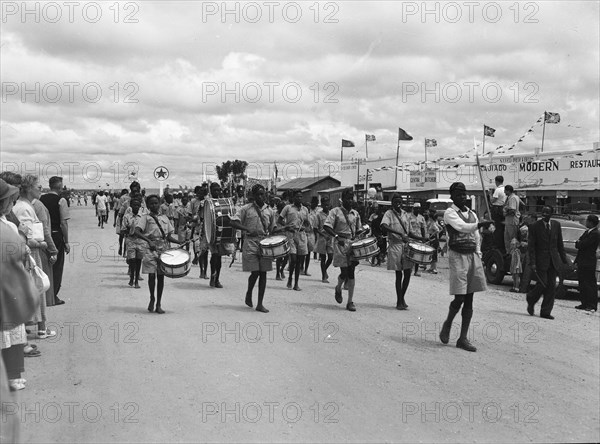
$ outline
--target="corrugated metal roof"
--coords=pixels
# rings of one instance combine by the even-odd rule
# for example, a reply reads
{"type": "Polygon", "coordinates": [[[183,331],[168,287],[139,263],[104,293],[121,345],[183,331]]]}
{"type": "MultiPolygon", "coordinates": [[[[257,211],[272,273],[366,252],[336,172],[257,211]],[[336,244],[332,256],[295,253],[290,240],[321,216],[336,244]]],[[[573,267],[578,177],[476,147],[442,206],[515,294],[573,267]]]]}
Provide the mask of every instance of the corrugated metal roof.
{"type": "Polygon", "coordinates": [[[349,186],[339,186],[341,187],[336,187],[318,191],[319,194],[324,193],[322,194],[336,192],[345,190],[346,189],[350,189],[353,187],[349,186]]]}
{"type": "Polygon", "coordinates": [[[298,178],[277,186],[277,190],[301,189],[302,190],[307,189],[324,180],[328,179],[328,178],[340,184],[340,181],[330,176],[318,176],[316,177],[308,177],[298,178]]]}

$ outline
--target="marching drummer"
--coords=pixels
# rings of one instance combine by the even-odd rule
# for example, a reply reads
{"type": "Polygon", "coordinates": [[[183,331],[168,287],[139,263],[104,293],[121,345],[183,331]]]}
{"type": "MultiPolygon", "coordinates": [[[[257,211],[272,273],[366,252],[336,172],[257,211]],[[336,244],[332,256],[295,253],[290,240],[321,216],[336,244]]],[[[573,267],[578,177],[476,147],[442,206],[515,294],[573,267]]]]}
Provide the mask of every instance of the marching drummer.
{"type": "MultiPolygon", "coordinates": [[[[427,242],[426,233],[426,223],[424,217],[420,214],[421,206],[419,202],[417,202],[413,205],[411,213],[407,213],[409,224],[409,229],[410,237],[418,241],[427,242]]],[[[421,276],[419,269],[419,264],[415,262],[415,276],[421,276]]]]}
{"type": "Polygon", "coordinates": [[[267,279],[267,272],[272,270],[272,259],[261,257],[260,241],[277,231],[276,224],[276,212],[265,203],[266,195],[265,189],[261,184],[257,184],[252,187],[251,191],[254,201],[241,207],[238,213],[231,217],[231,227],[245,232],[242,250],[242,270],[250,273],[245,301],[247,306],[253,307],[252,294],[256,282],[258,279],[258,300],[256,310],[265,313],[270,311],[263,306],[263,301],[267,279]]]}
{"type": "Polygon", "coordinates": [[[148,311],[161,314],[165,313],[161,306],[161,301],[164,285],[164,276],[159,266],[159,255],[169,248],[169,241],[179,244],[179,240],[174,235],[174,228],[167,216],[159,214],[160,202],[160,198],[156,195],[150,195],[145,199],[150,214],[143,215],[139,220],[135,229],[136,236],[146,241],[149,247],[146,251],[142,263],[142,273],[148,274],[148,285],[150,293],[150,301],[148,307],[148,311]],[[155,285],[157,285],[156,302],[156,308],[154,308],[155,300],[155,285]]]}
{"type": "Polygon", "coordinates": [[[402,208],[402,197],[398,194],[394,194],[392,198],[392,208],[386,211],[381,221],[381,227],[387,231],[389,245],[388,249],[387,270],[395,270],[395,287],[397,299],[396,309],[401,310],[407,310],[408,306],[405,301],[405,295],[410,282],[411,273],[413,262],[409,260],[405,250],[408,248],[408,241],[411,236],[410,232],[408,214],[402,208]]]}
{"type": "Polygon", "coordinates": [[[285,206],[279,216],[279,223],[284,226],[287,235],[290,248],[290,257],[289,276],[287,284],[287,289],[292,289],[292,277],[294,277],[294,285],[293,289],[297,291],[301,290],[298,284],[300,272],[305,264],[305,257],[308,253],[308,249],[307,232],[311,232],[313,229],[310,223],[308,209],[302,203],[302,191],[298,190],[293,193],[293,203],[285,206]]]}
{"type": "Polygon", "coordinates": [[[123,217],[120,228],[120,232],[125,238],[126,256],[129,267],[129,273],[130,277],[129,286],[131,287],[140,288],[139,283],[139,278],[142,261],[146,247],[145,242],[134,234],[139,221],[143,214],[140,210],[141,204],[141,198],[135,198],[130,201],[131,212],[126,212],[123,217]]]}
{"type": "MultiPolygon", "coordinates": [[[[233,245],[224,242],[218,243],[213,241],[209,246],[211,253],[210,265],[211,269],[211,274],[209,283],[210,287],[219,288],[223,288],[223,287],[219,280],[221,271],[222,259],[222,255],[226,255],[233,251],[233,245]]],[[[210,194],[209,198],[216,199],[220,198],[222,192],[220,184],[217,182],[212,182],[210,185],[210,194]]],[[[208,224],[208,221],[204,222],[208,224]]]]}
{"type": "Polygon", "coordinates": [[[352,208],[354,194],[351,189],[346,189],[342,194],[342,207],[336,207],[330,210],[328,215],[324,224],[324,230],[334,238],[333,249],[333,265],[340,268],[341,272],[338,278],[338,282],[335,288],[335,299],[340,305],[343,301],[342,292],[342,286],[347,280],[348,292],[348,301],[345,309],[353,312],[357,310],[353,302],[353,297],[355,286],[355,269],[358,262],[352,256],[351,243],[361,225],[360,217],[357,211],[352,208]]]}
{"type": "Polygon", "coordinates": [[[332,238],[328,233],[324,231],[324,225],[330,210],[330,200],[328,197],[324,196],[321,201],[322,211],[318,212],[316,217],[317,221],[316,226],[317,236],[316,251],[319,255],[322,278],[322,283],[329,283],[327,271],[333,260],[333,245],[332,238]]]}

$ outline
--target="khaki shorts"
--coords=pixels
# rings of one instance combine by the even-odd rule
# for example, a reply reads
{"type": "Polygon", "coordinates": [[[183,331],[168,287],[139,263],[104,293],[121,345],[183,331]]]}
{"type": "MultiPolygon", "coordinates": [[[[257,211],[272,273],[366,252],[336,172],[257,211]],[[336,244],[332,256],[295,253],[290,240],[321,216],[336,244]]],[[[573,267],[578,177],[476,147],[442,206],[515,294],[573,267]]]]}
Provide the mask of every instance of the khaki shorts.
{"type": "Polygon", "coordinates": [[[143,259],[147,247],[147,243],[145,240],[130,236],[125,239],[126,255],[126,259],[143,259]]]}
{"type": "Polygon", "coordinates": [[[308,245],[306,232],[302,231],[295,232],[287,232],[288,243],[290,247],[290,254],[303,256],[308,254],[308,245]]]}

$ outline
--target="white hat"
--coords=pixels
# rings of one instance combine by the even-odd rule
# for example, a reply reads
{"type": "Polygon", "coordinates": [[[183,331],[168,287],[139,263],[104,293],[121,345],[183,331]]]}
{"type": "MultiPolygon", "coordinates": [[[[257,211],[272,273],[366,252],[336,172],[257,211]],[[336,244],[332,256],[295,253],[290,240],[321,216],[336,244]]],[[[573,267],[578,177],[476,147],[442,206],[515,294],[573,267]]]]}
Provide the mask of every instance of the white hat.
{"type": "Polygon", "coordinates": [[[413,204],[413,208],[420,208],[421,206],[419,202],[417,202],[413,204]]]}

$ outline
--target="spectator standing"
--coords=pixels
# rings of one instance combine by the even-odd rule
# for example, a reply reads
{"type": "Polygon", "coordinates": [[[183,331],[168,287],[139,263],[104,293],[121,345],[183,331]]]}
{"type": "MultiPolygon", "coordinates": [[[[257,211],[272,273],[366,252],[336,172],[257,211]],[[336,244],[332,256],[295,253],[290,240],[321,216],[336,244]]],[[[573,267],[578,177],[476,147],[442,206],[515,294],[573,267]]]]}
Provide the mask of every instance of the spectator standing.
{"type": "Polygon", "coordinates": [[[520,214],[519,209],[521,202],[520,198],[514,192],[514,187],[506,184],[505,189],[506,200],[503,208],[504,222],[504,241],[506,252],[511,252],[511,241],[517,238],[518,234],[520,219],[521,214],[520,214]]]}
{"type": "Polygon", "coordinates": [[[47,207],[50,217],[51,235],[57,250],[57,259],[53,267],[53,277],[54,305],[60,305],[66,303],[58,297],[62,284],[65,255],[70,252],[69,237],[68,220],[70,219],[68,206],[66,200],[59,195],[62,188],[62,177],[54,176],[49,179],[50,192],[41,196],[39,200],[47,207]]]}
{"type": "Polygon", "coordinates": [[[579,285],[579,289],[581,300],[581,305],[576,308],[588,311],[596,311],[598,306],[598,289],[595,276],[597,260],[596,253],[600,240],[600,233],[598,229],[599,220],[597,215],[589,215],[586,220],[586,230],[576,243],[576,247],[578,251],[575,261],[577,265],[577,270],[579,285]]]}
{"type": "Polygon", "coordinates": [[[503,209],[506,199],[505,189],[503,176],[499,175],[495,177],[495,183],[496,187],[491,199],[491,216],[495,226],[494,237],[494,244],[498,249],[507,251],[504,245],[504,224],[503,226],[504,218],[503,209]]]}

